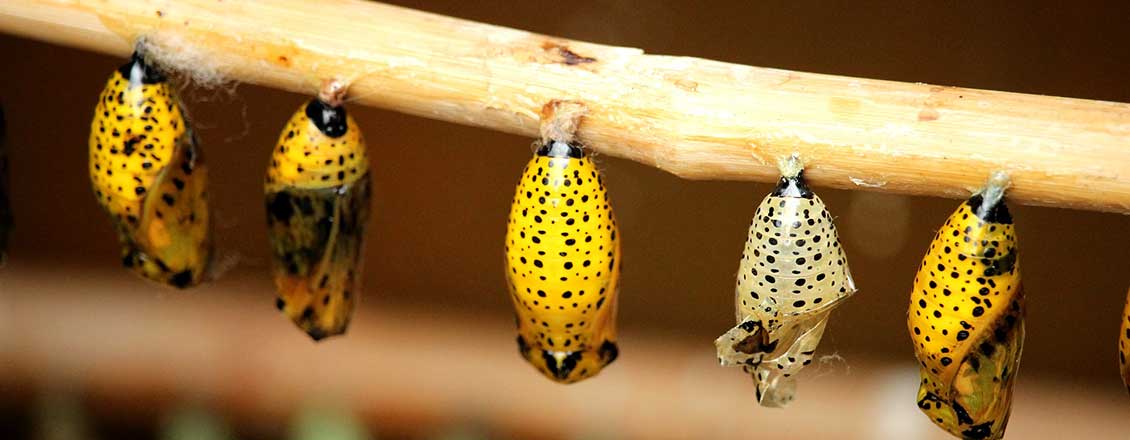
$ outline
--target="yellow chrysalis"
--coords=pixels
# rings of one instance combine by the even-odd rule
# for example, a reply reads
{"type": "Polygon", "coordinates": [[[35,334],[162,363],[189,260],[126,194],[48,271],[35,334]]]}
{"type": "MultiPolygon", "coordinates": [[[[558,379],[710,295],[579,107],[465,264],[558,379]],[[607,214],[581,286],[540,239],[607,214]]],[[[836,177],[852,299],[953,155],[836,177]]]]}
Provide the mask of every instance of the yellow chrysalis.
{"type": "Polygon", "coordinates": [[[1002,198],[1007,181],[1006,175],[998,173],[991,179],[987,188],[961,204],[936,234],[916,276],[908,314],[908,326],[920,366],[921,381],[917,401],[920,408],[939,426],[956,436],[968,439],[998,439],[1003,436],[1009,415],[1013,384],[1019,365],[1024,337],[1024,300],[1013,220],[1002,198]]]}
{"type": "Polygon", "coordinates": [[[89,173],[98,202],[110,216],[120,238],[123,264],[145,278],[179,288],[189,287],[200,282],[209,265],[212,252],[211,226],[207,198],[207,170],[192,131],[176,96],[162,73],[136,54],[111,75],[99,99],[91,126],[89,142],[89,173]]]}
{"type": "Polygon", "coordinates": [[[343,106],[328,104],[320,99],[312,99],[300,108],[283,129],[272,155],[265,182],[266,210],[275,284],[277,292],[276,306],[315,341],[346,332],[361,289],[361,272],[364,235],[370,204],[370,186],[365,142],[359,127],[343,106]]]}
{"type": "Polygon", "coordinates": [[[620,245],[617,226],[602,177],[580,143],[550,139],[541,144],[523,172],[510,212],[505,245],[505,265],[512,300],[517,314],[519,352],[533,365],[550,379],[563,383],[572,383],[595,375],[618,357],[615,324],[620,263],[620,245]]]}

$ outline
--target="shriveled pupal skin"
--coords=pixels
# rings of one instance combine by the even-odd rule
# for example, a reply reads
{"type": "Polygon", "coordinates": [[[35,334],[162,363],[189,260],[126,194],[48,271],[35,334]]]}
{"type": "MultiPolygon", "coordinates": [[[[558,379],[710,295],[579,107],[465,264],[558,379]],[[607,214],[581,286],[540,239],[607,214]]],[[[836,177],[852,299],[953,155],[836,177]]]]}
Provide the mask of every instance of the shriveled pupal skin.
{"type": "Polygon", "coordinates": [[[3,107],[0,107],[0,266],[3,266],[6,261],[8,236],[12,227],[13,219],[11,212],[11,208],[9,192],[9,164],[7,155],[6,136],[6,122],[4,114],[3,107]]]}
{"type": "Polygon", "coordinates": [[[918,405],[936,424],[955,436],[967,439],[998,439],[1003,436],[1009,415],[1013,384],[1019,365],[1024,337],[1024,302],[1015,230],[1011,216],[1003,200],[984,202],[984,197],[979,193],[960,205],[936,234],[916,276],[908,313],[908,326],[920,368],[921,382],[917,399],[918,405]]]}
{"type": "Polygon", "coordinates": [[[300,107],[284,128],[273,151],[265,182],[266,210],[273,271],[277,294],[276,306],[315,341],[344,333],[349,325],[356,302],[362,290],[362,268],[364,235],[370,207],[369,169],[364,137],[355,121],[342,106],[333,106],[315,98],[300,107]]]}
{"type": "Polygon", "coordinates": [[[89,142],[89,172],[97,201],[109,215],[119,234],[124,265],[147,279],[180,288],[196,285],[202,280],[211,260],[212,250],[211,224],[207,199],[207,170],[192,131],[172,88],[160,72],[135,53],[132,59],[113,73],[100,97],[91,126],[89,142]]]}
{"type": "Polygon", "coordinates": [[[1130,292],[1128,292],[1126,305],[1124,307],[1121,323],[1121,327],[1119,335],[1119,363],[1121,375],[1124,383],[1130,392],[1130,364],[1128,364],[1128,357],[1130,357],[1130,292]]]}
{"type": "Polygon", "coordinates": [[[601,175],[590,158],[585,157],[581,144],[552,141],[542,144],[524,170],[510,212],[505,245],[505,267],[512,300],[516,311],[519,353],[550,379],[562,383],[573,383],[595,375],[616,359],[618,352],[616,341],[616,317],[618,284],[620,273],[620,244],[618,229],[601,175]]]}
{"type": "Polygon", "coordinates": [[[820,198],[809,190],[800,172],[782,177],[776,189],[762,201],[755,214],[741,260],[735,293],[737,325],[714,342],[722,365],[739,365],[754,378],[759,404],[769,407],[783,407],[794,399],[796,385],[795,374],[811,362],[826,325],[830,311],[857,292],[831,216],[820,198]]]}

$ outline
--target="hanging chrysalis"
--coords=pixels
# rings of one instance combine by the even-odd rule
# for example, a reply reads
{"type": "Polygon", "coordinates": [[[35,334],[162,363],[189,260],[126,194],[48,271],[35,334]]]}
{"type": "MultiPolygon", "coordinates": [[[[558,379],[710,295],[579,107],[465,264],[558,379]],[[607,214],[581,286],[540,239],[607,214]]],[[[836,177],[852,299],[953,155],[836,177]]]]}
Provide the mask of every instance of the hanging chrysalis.
{"type": "Polygon", "coordinates": [[[340,102],[344,89],[330,83],[331,91],[302,105],[283,129],[272,155],[265,182],[266,212],[274,278],[277,292],[276,307],[316,341],[346,332],[361,288],[362,250],[370,203],[370,185],[365,142],[360,129],[340,102]]]}
{"type": "Polygon", "coordinates": [[[542,140],[536,144],[536,152],[525,168],[511,207],[505,243],[505,266],[511,297],[516,311],[519,353],[550,379],[563,383],[572,383],[595,375],[616,359],[618,352],[615,324],[620,263],[620,247],[617,227],[601,175],[574,134],[584,108],[578,103],[554,101],[543,109],[542,140]]]}
{"type": "Polygon", "coordinates": [[[796,385],[794,375],[811,362],[826,325],[830,312],[856,291],[833,221],[824,204],[806,185],[799,158],[795,155],[780,161],[782,176],[776,188],[762,201],[755,214],[740,264],[735,294],[737,326],[715,340],[718,356],[723,366],[741,365],[754,379],[758,402],[766,407],[784,407],[794,398],[796,385]]]}
{"type": "Polygon", "coordinates": [[[210,262],[212,251],[211,227],[207,198],[207,171],[195,138],[174,91],[162,73],[135,52],[132,58],[113,73],[100,97],[91,126],[89,142],[89,173],[98,202],[109,215],[119,234],[124,265],[145,278],[180,288],[189,287],[200,282],[210,262]]]}
{"type": "Polygon", "coordinates": [[[1013,382],[1019,365],[1024,337],[1024,300],[1013,220],[1002,198],[1009,182],[1006,174],[997,172],[990,178],[986,188],[963,203],[948,219],[935,236],[916,276],[908,313],[908,326],[920,366],[921,381],[917,399],[918,405],[935,423],[955,436],[968,439],[998,439],[1003,436],[1009,416],[1013,382]]]}
{"type": "Polygon", "coordinates": [[[2,267],[6,261],[7,255],[7,244],[9,232],[12,226],[12,217],[10,204],[8,184],[9,168],[6,146],[6,122],[2,105],[0,108],[0,267],[2,267]]]}
{"type": "Polygon", "coordinates": [[[1130,392],[1130,365],[1127,358],[1130,354],[1130,292],[1128,292],[1126,305],[1124,307],[1121,323],[1119,342],[1119,360],[1120,370],[1124,383],[1130,392]]]}

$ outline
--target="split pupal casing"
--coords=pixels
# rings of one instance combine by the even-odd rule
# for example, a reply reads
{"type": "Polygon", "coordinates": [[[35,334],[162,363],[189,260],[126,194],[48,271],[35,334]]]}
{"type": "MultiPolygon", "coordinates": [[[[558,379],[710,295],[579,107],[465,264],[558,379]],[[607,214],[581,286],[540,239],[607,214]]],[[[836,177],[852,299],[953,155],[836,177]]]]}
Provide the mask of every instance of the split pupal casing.
{"type": "Polygon", "coordinates": [[[276,306],[315,341],[346,332],[362,288],[362,273],[364,237],[370,206],[370,179],[365,140],[356,122],[343,106],[334,106],[314,98],[299,108],[285,126],[273,151],[265,182],[266,211],[274,280],[277,293],[276,306]]]}
{"type": "Polygon", "coordinates": [[[831,311],[856,291],[833,221],[824,204],[806,185],[801,172],[792,177],[782,177],[774,191],[764,199],[756,210],[740,264],[735,293],[737,325],[714,342],[722,365],[740,365],[754,378],[759,404],[770,407],[784,407],[795,395],[795,374],[811,362],[831,311]]]}
{"type": "Polygon", "coordinates": [[[119,235],[123,264],[142,277],[179,288],[189,287],[201,282],[210,264],[212,253],[212,235],[207,195],[208,171],[192,131],[172,87],[161,72],[135,53],[132,58],[113,73],[105,86],[95,110],[89,141],[89,173],[97,201],[109,215],[119,235]]]}
{"type": "Polygon", "coordinates": [[[579,144],[551,140],[541,145],[524,170],[511,207],[505,243],[505,270],[517,319],[519,353],[549,379],[563,383],[572,383],[595,375],[619,356],[616,341],[616,317],[618,286],[620,274],[620,242],[617,226],[601,174],[579,144]]]}
{"type": "Polygon", "coordinates": [[[998,439],[1003,436],[1009,415],[1013,384],[1019,365],[1024,337],[1024,301],[1015,230],[1011,216],[1004,202],[986,203],[979,193],[961,204],[937,233],[925,256],[915,279],[908,314],[908,327],[920,367],[921,382],[917,399],[919,408],[939,426],[955,436],[968,439],[998,439]]]}

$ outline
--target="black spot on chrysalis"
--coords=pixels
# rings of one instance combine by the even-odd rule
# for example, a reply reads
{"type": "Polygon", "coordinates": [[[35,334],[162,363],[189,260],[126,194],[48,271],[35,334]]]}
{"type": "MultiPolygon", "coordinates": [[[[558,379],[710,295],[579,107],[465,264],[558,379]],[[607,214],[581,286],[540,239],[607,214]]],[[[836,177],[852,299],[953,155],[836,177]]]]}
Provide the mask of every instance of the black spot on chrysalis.
{"type": "Polygon", "coordinates": [[[1012,224],[1013,220],[1007,207],[1003,200],[997,202],[994,206],[982,211],[983,198],[980,193],[969,198],[967,203],[972,211],[981,219],[988,222],[1003,224],[1012,224]]]}
{"type": "Polygon", "coordinates": [[[793,177],[781,177],[776,187],[770,195],[778,197],[786,197],[811,199],[814,195],[807,185],[802,172],[793,177]]]}
{"type": "Polygon", "coordinates": [[[582,144],[575,142],[564,142],[552,140],[541,145],[535,153],[539,156],[558,158],[576,158],[578,159],[583,157],[582,144]]]}
{"type": "Polygon", "coordinates": [[[346,133],[347,129],[347,115],[344,106],[331,106],[323,102],[319,99],[311,99],[305,110],[306,115],[323,134],[333,138],[340,137],[346,133]]]}
{"type": "Polygon", "coordinates": [[[163,82],[167,79],[160,70],[146,62],[136,50],[132,55],[130,60],[118,68],[119,73],[126,79],[133,79],[133,72],[137,71],[139,80],[144,84],[155,84],[163,82]]]}

